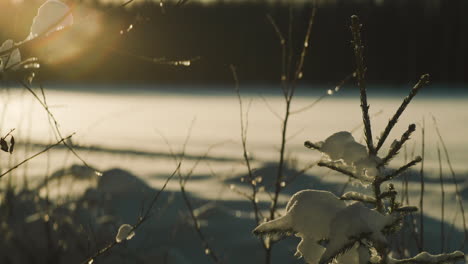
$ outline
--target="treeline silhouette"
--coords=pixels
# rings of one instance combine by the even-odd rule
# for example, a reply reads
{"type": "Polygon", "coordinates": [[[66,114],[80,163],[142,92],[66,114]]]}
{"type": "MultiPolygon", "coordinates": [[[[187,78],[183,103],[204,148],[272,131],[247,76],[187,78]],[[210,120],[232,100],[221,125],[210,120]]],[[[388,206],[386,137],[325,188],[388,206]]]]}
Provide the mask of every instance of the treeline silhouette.
{"type": "MultiPolygon", "coordinates": [[[[168,83],[232,83],[232,77],[228,66],[232,64],[237,67],[240,80],[245,83],[270,83],[279,81],[281,66],[281,49],[277,35],[266,17],[267,13],[273,17],[286,38],[291,14],[293,23],[292,41],[294,53],[299,52],[312,6],[306,3],[289,8],[284,4],[251,3],[235,4],[220,2],[209,5],[190,3],[177,8],[169,4],[163,9],[156,3],[133,4],[130,8],[112,8],[95,1],[86,3],[105,13],[101,26],[101,33],[93,39],[79,56],[58,64],[43,64],[40,77],[45,81],[110,82],[130,81],[168,83]],[[168,60],[181,60],[200,57],[188,67],[149,62],[147,58],[164,58],[168,60]],[[129,25],[133,25],[133,29],[127,32],[129,25]]],[[[352,72],[354,62],[349,33],[350,15],[358,14],[364,25],[365,52],[369,81],[379,83],[403,83],[414,82],[423,73],[430,73],[434,82],[460,84],[468,81],[467,65],[468,51],[468,0],[437,1],[438,5],[431,5],[427,0],[387,1],[377,5],[375,1],[336,1],[332,4],[320,6],[313,27],[309,54],[306,59],[303,76],[304,81],[315,83],[336,83],[352,72]]],[[[27,31],[28,21],[18,31],[27,31]]],[[[1,35],[3,41],[6,37],[5,31],[1,35]]],[[[65,34],[75,34],[71,31],[65,34]]]]}

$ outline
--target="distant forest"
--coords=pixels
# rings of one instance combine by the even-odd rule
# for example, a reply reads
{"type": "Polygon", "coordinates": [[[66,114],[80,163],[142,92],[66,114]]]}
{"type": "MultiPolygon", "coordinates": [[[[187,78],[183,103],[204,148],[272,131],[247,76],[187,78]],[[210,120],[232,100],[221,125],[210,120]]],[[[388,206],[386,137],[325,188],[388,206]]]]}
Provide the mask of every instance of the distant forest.
{"type": "MultiPolygon", "coordinates": [[[[287,36],[290,11],[287,5],[258,2],[235,4],[224,2],[208,5],[191,3],[178,7],[168,4],[163,10],[158,3],[145,2],[138,4],[138,0],[130,6],[124,9],[101,4],[97,1],[87,1],[86,5],[106,13],[101,20],[100,33],[90,41],[80,55],[57,64],[43,64],[40,76],[45,81],[102,82],[118,82],[125,81],[192,84],[217,83],[232,83],[232,77],[228,67],[231,63],[237,67],[239,76],[243,83],[268,83],[280,81],[281,50],[276,33],[266,17],[269,13],[277,22],[282,32],[287,36]],[[188,67],[157,64],[143,60],[140,56],[173,60],[199,58],[188,67]]],[[[305,63],[304,82],[335,84],[352,72],[354,62],[350,41],[349,23],[351,14],[359,15],[364,25],[363,30],[368,77],[371,82],[399,84],[416,81],[422,73],[430,73],[434,82],[460,84],[468,82],[468,0],[454,0],[438,1],[436,5],[428,5],[426,0],[388,1],[378,4],[374,1],[336,1],[332,4],[320,5],[313,28],[309,53],[305,63]]],[[[291,35],[295,53],[301,48],[311,8],[311,4],[302,4],[292,7],[293,31],[291,35]]],[[[0,40],[6,40],[10,31],[4,25],[11,25],[13,20],[12,14],[4,11],[9,6],[1,5],[2,12],[0,40]]],[[[16,36],[26,36],[30,20],[15,24],[16,36]]],[[[32,20],[34,9],[23,14],[32,20]]],[[[80,18],[84,13],[75,15],[78,22],[80,18]]],[[[74,34],[71,29],[67,34],[74,34]]]]}

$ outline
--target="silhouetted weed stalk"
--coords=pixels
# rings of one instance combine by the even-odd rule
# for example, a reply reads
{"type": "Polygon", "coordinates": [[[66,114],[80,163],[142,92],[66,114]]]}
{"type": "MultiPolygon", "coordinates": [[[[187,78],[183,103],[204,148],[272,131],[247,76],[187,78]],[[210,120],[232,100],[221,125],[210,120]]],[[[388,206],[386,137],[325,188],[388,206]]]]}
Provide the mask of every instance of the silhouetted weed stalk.
{"type": "MultiPolygon", "coordinates": [[[[281,50],[281,87],[285,105],[284,114],[281,116],[271,109],[265,99],[265,102],[274,115],[280,119],[281,125],[281,134],[278,164],[273,189],[273,193],[268,193],[263,186],[259,186],[264,178],[256,174],[251,162],[249,155],[247,140],[248,122],[248,111],[245,111],[239,88],[239,82],[235,68],[232,64],[230,67],[235,83],[235,89],[239,104],[240,114],[241,136],[241,141],[243,152],[243,156],[248,175],[247,180],[251,188],[251,194],[239,193],[251,201],[255,220],[257,225],[264,221],[272,220],[276,218],[278,214],[278,199],[281,192],[287,185],[297,177],[297,174],[287,180],[284,174],[287,161],[286,152],[288,123],[292,114],[301,112],[306,110],[324,98],[320,98],[311,106],[307,106],[298,110],[293,112],[291,108],[293,99],[296,91],[297,83],[303,76],[303,70],[304,62],[310,43],[310,38],[315,17],[317,12],[316,8],[312,8],[309,21],[303,42],[302,48],[294,67],[293,62],[294,53],[292,41],[292,30],[293,24],[292,7],[289,10],[289,17],[288,38],[285,38],[274,19],[268,14],[267,17],[279,39],[281,50]],[[260,208],[258,194],[262,191],[266,191],[271,200],[268,216],[264,216],[260,208]]],[[[265,253],[265,264],[271,263],[272,249],[275,242],[267,237],[260,241],[265,253]]],[[[308,166],[299,172],[301,174],[315,165],[315,163],[308,166]]],[[[237,192],[233,184],[230,188],[237,192]]]]}
{"type": "MultiPolygon", "coordinates": [[[[268,239],[270,234],[296,234],[302,238],[297,255],[305,257],[306,261],[323,264],[330,263],[351,263],[349,257],[353,250],[357,251],[359,263],[377,263],[384,264],[407,263],[454,263],[464,259],[464,253],[457,251],[434,256],[424,251],[423,235],[424,231],[422,209],[424,193],[424,125],[422,131],[422,157],[418,156],[396,170],[387,169],[388,163],[399,154],[401,149],[416,129],[416,124],[411,124],[401,137],[392,143],[388,152],[381,157],[378,154],[399,118],[416,94],[429,83],[429,74],[424,74],[412,89],[390,120],[374,144],[373,132],[369,112],[366,83],[366,70],[364,55],[364,48],[361,37],[362,26],[357,16],[353,15],[351,21],[352,44],[355,57],[356,69],[354,74],[360,93],[360,105],[366,146],[356,143],[349,132],[339,132],[329,137],[325,142],[313,143],[309,141],[304,142],[305,147],[323,152],[328,159],[319,162],[318,166],[325,167],[372,187],[372,195],[355,192],[347,192],[339,199],[353,201],[350,205],[344,205],[331,198],[336,196],[313,190],[300,191],[293,196],[287,206],[287,212],[285,216],[275,220],[276,198],[273,201],[268,221],[258,226],[253,232],[258,235],[266,235],[267,264],[270,260],[271,244],[268,239]],[[390,254],[392,250],[384,237],[400,230],[405,215],[415,212],[417,208],[413,206],[405,206],[397,200],[397,192],[393,184],[382,185],[396,178],[418,163],[421,163],[420,175],[421,177],[420,220],[418,248],[421,253],[412,258],[402,259],[394,259],[390,254]],[[312,224],[307,222],[307,217],[319,217],[318,214],[331,214],[337,216],[330,218],[330,232],[319,237],[314,237],[312,224]],[[320,209],[320,205],[306,204],[302,202],[319,203],[318,199],[331,204],[320,209]],[[326,213],[333,208],[333,204],[346,209],[341,209],[336,213],[326,213]],[[364,203],[374,206],[373,210],[362,207],[364,203]],[[365,149],[365,153],[357,160],[356,155],[361,155],[365,149]],[[311,200],[305,196],[317,198],[311,200]],[[339,218],[350,218],[345,221],[339,218]],[[344,259],[339,257],[345,254],[344,259]]],[[[293,89],[285,89],[286,109],[283,131],[284,136],[289,115],[289,104],[294,93],[293,89]]],[[[277,179],[277,183],[281,183],[285,142],[283,138],[277,179]]],[[[463,215],[463,208],[457,186],[457,197],[463,215]]],[[[281,184],[276,187],[275,198],[281,190],[281,184]]]]}

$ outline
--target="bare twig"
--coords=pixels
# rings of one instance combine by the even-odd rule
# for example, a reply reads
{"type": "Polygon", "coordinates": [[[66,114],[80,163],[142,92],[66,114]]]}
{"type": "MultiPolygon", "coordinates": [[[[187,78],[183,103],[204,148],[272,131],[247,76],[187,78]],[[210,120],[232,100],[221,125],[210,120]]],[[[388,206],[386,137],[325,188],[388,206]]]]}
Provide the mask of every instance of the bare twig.
{"type": "Polygon", "coordinates": [[[269,22],[270,22],[276,33],[280,42],[281,50],[281,56],[282,64],[281,62],[282,67],[281,72],[281,76],[280,81],[281,79],[281,85],[283,93],[284,98],[287,98],[287,81],[286,70],[287,72],[286,65],[286,41],[277,24],[272,17],[268,13],[267,18],[269,22]]]}
{"type": "MultiPolygon", "coordinates": [[[[258,192],[257,185],[252,183],[255,179],[249,157],[248,153],[247,142],[247,120],[244,120],[244,115],[243,104],[242,99],[240,93],[239,82],[236,69],[234,65],[230,65],[231,72],[235,83],[235,89],[238,100],[239,106],[240,115],[241,131],[241,140],[243,152],[243,156],[244,160],[246,166],[249,179],[249,184],[252,190],[251,201],[255,216],[255,220],[257,225],[260,223],[259,212],[260,211],[258,206],[256,197],[258,192]]],[[[264,243],[261,244],[265,247],[264,243]]],[[[245,118],[248,119],[248,117],[245,118]]]]}
{"type": "MultiPolygon", "coordinates": [[[[128,232],[131,233],[137,230],[141,225],[143,223],[148,219],[153,208],[161,194],[165,189],[171,179],[179,172],[181,163],[179,163],[177,167],[173,172],[166,180],[164,184],[160,190],[156,193],[151,202],[149,207],[147,209],[143,216],[140,216],[137,221],[132,227],[132,229],[128,232]]],[[[104,247],[96,251],[93,255],[89,257],[85,260],[80,263],[82,264],[86,264],[91,263],[97,258],[103,254],[110,250],[118,244],[117,240],[114,239],[113,242],[112,242],[108,244],[104,247]]]]}
{"type": "Polygon", "coordinates": [[[57,146],[61,144],[65,141],[71,138],[74,134],[73,134],[61,139],[56,143],[52,145],[50,145],[41,151],[33,155],[14,166],[6,171],[0,175],[0,178],[3,177],[12,171],[16,169],[22,165],[26,163],[32,159],[40,155],[57,146]]]}
{"type": "MultiPolygon", "coordinates": [[[[23,81],[19,82],[28,90],[47,112],[49,119],[53,121],[52,124],[54,128],[56,138],[58,139],[63,138],[62,133],[59,127],[59,124],[52,112],[50,110],[45,100],[43,102],[36,93],[23,81]]],[[[73,154],[73,155],[81,161],[83,165],[95,171],[95,169],[88,165],[88,164],[66,141],[62,141],[61,143],[69,149],[73,154]]],[[[41,89],[43,93],[43,89],[41,85],[41,89]]]]}
{"type": "Polygon", "coordinates": [[[282,119],[280,115],[276,112],[268,102],[264,96],[260,95],[260,97],[266,106],[273,115],[279,120],[281,120],[282,119]]]}
{"type": "Polygon", "coordinates": [[[208,242],[202,231],[198,220],[194,213],[194,209],[186,193],[185,188],[185,183],[183,183],[183,180],[181,174],[179,174],[180,180],[180,184],[179,184],[182,196],[188,209],[191,218],[194,224],[194,228],[201,241],[202,241],[205,252],[205,254],[209,256],[213,261],[215,263],[221,263],[220,259],[216,254],[212,247],[208,242]]]}

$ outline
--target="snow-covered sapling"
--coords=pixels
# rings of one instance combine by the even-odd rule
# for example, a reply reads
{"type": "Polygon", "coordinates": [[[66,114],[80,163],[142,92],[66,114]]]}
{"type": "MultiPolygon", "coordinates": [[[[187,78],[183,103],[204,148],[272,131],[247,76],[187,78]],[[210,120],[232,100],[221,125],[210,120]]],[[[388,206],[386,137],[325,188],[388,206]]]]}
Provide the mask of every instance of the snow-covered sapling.
{"type": "Polygon", "coordinates": [[[418,209],[412,206],[403,206],[396,201],[397,192],[391,183],[385,191],[381,191],[382,184],[393,179],[422,160],[418,157],[396,170],[390,170],[386,166],[399,152],[401,148],[415,130],[415,125],[411,124],[399,140],[395,140],[384,157],[379,157],[378,153],[400,116],[420,89],[429,83],[429,74],[422,75],[419,81],[413,88],[392,117],[375,145],[371,126],[365,81],[366,68],[364,64],[363,53],[360,31],[362,27],[357,16],[352,16],[353,47],[356,59],[356,69],[355,76],[359,88],[366,146],[357,142],[349,131],[343,131],[334,133],[323,141],[313,143],[306,140],[305,147],[323,152],[323,160],[317,164],[355,179],[363,185],[370,185],[373,191],[371,195],[355,192],[345,193],[340,199],[330,192],[311,190],[301,191],[292,196],[286,207],[287,213],[282,217],[259,225],[253,232],[258,235],[288,235],[293,234],[301,238],[297,251],[296,256],[303,256],[306,262],[312,264],[342,263],[349,264],[364,264],[371,263],[386,264],[409,263],[453,263],[465,258],[461,251],[433,256],[425,251],[412,258],[398,260],[391,257],[391,250],[387,244],[386,235],[398,231],[405,215],[418,209]],[[344,200],[353,201],[346,205],[344,200]]]}

